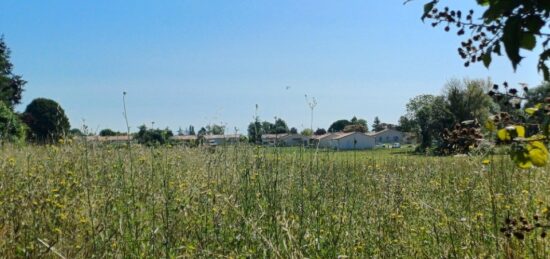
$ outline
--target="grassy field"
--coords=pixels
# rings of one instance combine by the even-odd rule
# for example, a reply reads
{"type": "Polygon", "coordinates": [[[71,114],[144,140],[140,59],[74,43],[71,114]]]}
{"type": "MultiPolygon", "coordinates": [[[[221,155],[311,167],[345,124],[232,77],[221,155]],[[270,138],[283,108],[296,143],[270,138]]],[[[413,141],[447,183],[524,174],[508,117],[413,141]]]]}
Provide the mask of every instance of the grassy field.
{"type": "Polygon", "coordinates": [[[412,155],[394,150],[339,152],[304,149],[266,148],[243,145],[212,149],[173,147],[151,148],[136,146],[131,148],[73,144],[46,147],[28,146],[22,147],[6,146],[0,147],[0,250],[3,257],[44,257],[87,258],[94,257],[114,258],[141,257],[306,257],[315,258],[356,257],[394,258],[399,257],[442,258],[526,257],[549,258],[550,242],[544,236],[550,202],[550,172],[549,167],[529,170],[517,170],[507,158],[494,158],[491,164],[483,166],[481,157],[428,157],[412,155]]]}

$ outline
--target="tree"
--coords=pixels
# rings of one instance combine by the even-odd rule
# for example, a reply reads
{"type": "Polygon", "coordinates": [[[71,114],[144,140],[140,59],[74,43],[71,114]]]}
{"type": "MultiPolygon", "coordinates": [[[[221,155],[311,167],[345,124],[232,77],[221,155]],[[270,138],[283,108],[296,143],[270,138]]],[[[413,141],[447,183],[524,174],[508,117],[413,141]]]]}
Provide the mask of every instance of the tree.
{"type": "Polygon", "coordinates": [[[207,125],[205,129],[206,129],[207,134],[212,135],[223,135],[225,131],[225,126],[214,124],[210,125],[207,125]]]}
{"type": "Polygon", "coordinates": [[[318,128],[314,133],[314,135],[323,135],[327,133],[327,131],[323,128],[318,128]]]}
{"type": "Polygon", "coordinates": [[[493,53],[500,56],[502,46],[515,71],[522,60],[521,50],[540,50],[537,68],[546,81],[550,80],[550,74],[547,62],[550,58],[550,49],[548,45],[550,41],[547,24],[550,17],[550,3],[546,0],[518,0],[514,1],[492,0],[477,0],[478,5],[484,7],[484,13],[479,17],[474,17],[474,10],[464,12],[460,10],[453,10],[448,7],[437,9],[439,0],[431,0],[424,5],[424,12],[422,16],[422,20],[428,19],[432,21],[431,26],[445,25],[444,30],[449,32],[452,24],[457,26],[457,35],[471,35],[468,39],[462,42],[458,50],[459,55],[465,61],[464,65],[468,66],[473,63],[482,61],[487,68],[491,65],[493,53]]]}
{"type": "Polygon", "coordinates": [[[0,143],[5,141],[10,142],[24,142],[26,133],[27,130],[25,124],[20,120],[19,116],[15,113],[8,107],[6,103],[0,101],[0,143]]]}
{"type": "Polygon", "coordinates": [[[550,96],[550,82],[544,82],[539,86],[528,90],[526,95],[527,101],[528,102],[524,105],[527,107],[532,107],[538,104],[539,103],[544,103],[545,98],[549,96],[550,96]]]}
{"type": "Polygon", "coordinates": [[[207,132],[206,128],[202,127],[198,132],[198,136],[203,136],[207,134],[207,132]]]}
{"type": "Polygon", "coordinates": [[[56,102],[50,99],[42,98],[36,98],[26,108],[25,112],[23,114],[23,121],[30,127],[31,138],[41,143],[54,142],[66,135],[69,131],[70,127],[69,121],[62,107],[56,102]]]}
{"type": "Polygon", "coordinates": [[[372,129],[374,132],[378,132],[382,130],[384,130],[384,128],[381,124],[380,120],[377,115],[374,119],[372,127],[372,129]]]}
{"type": "Polygon", "coordinates": [[[332,133],[335,132],[339,132],[344,130],[345,126],[350,125],[351,123],[350,121],[343,119],[342,120],[338,120],[332,123],[327,131],[332,133]]]}
{"type": "Polygon", "coordinates": [[[170,139],[173,135],[173,132],[167,128],[163,130],[159,129],[148,129],[145,125],[141,125],[138,132],[135,136],[135,138],[140,144],[149,145],[147,146],[161,145],[169,143],[170,139]]]}
{"type": "Polygon", "coordinates": [[[262,134],[274,134],[275,132],[275,126],[271,123],[267,121],[263,121],[265,122],[262,122],[262,134]]]}
{"type": "Polygon", "coordinates": [[[448,104],[448,109],[453,115],[453,119],[455,123],[458,123],[469,120],[476,120],[483,124],[488,117],[490,111],[496,109],[490,97],[485,93],[485,89],[489,89],[492,85],[491,81],[477,80],[470,80],[466,79],[461,81],[457,79],[451,79],[445,86],[445,97],[448,104]]]}
{"type": "Polygon", "coordinates": [[[313,131],[311,129],[307,128],[303,130],[302,130],[300,134],[304,136],[308,136],[308,137],[313,135],[313,131]]]}
{"type": "Polygon", "coordinates": [[[294,127],[292,127],[289,132],[291,134],[298,134],[298,130],[294,127]]]}
{"type": "Polygon", "coordinates": [[[81,130],[77,128],[74,128],[70,130],[69,133],[72,136],[80,137],[85,135],[84,134],[81,130]]]}
{"type": "Polygon", "coordinates": [[[23,89],[26,82],[20,75],[14,75],[12,70],[14,65],[10,61],[10,51],[6,44],[5,44],[3,36],[0,39],[0,101],[4,102],[12,110],[14,106],[20,103],[22,96],[23,89]]]}
{"type": "Polygon", "coordinates": [[[416,132],[419,136],[421,140],[420,150],[424,150],[427,148],[431,147],[434,141],[436,142],[440,140],[440,134],[445,129],[451,127],[453,122],[451,113],[443,96],[423,95],[412,98],[407,105],[407,118],[414,121],[416,132]]]}
{"type": "Polygon", "coordinates": [[[273,125],[273,133],[278,134],[288,133],[289,131],[289,129],[286,123],[283,119],[279,118],[276,118],[275,122],[273,125]]]}
{"type": "Polygon", "coordinates": [[[406,116],[401,116],[399,119],[397,128],[399,131],[406,132],[415,132],[416,130],[416,125],[413,119],[410,119],[406,116]]]}
{"type": "Polygon", "coordinates": [[[104,129],[99,132],[100,137],[101,136],[114,136],[119,135],[119,133],[114,131],[110,129],[104,129]]]}
{"type": "Polygon", "coordinates": [[[364,125],[360,124],[351,124],[344,127],[343,132],[360,132],[365,133],[367,132],[367,128],[364,125]]]}
{"type": "Polygon", "coordinates": [[[195,135],[195,130],[193,125],[190,125],[188,129],[188,130],[187,134],[190,135],[195,135]]]}
{"type": "Polygon", "coordinates": [[[257,119],[255,121],[250,123],[248,127],[247,134],[248,132],[248,139],[250,143],[260,143],[261,141],[261,136],[263,133],[262,123],[257,119]]]}

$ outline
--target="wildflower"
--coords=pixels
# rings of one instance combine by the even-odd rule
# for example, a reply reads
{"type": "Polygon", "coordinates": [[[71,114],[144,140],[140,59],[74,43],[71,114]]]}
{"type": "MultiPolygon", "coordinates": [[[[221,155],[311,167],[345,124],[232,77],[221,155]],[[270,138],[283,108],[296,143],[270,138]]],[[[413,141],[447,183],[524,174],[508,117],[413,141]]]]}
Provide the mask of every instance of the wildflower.
{"type": "Polygon", "coordinates": [[[482,162],[483,165],[487,165],[490,164],[490,160],[488,159],[484,159],[482,162]]]}
{"type": "Polygon", "coordinates": [[[516,125],[512,125],[514,126],[507,126],[506,128],[498,130],[497,135],[498,139],[502,141],[510,141],[515,137],[521,137],[521,138],[525,137],[525,128],[522,126],[516,125]]]}

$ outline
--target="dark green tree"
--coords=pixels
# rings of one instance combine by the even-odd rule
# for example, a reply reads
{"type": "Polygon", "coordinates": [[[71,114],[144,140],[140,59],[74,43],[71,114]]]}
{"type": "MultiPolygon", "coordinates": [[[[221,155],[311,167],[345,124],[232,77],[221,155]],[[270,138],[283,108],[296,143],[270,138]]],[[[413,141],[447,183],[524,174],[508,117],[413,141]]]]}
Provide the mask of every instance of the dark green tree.
{"type": "Polygon", "coordinates": [[[297,128],[293,127],[292,127],[289,132],[291,134],[298,134],[298,132],[297,128]]]}
{"type": "Polygon", "coordinates": [[[192,125],[190,125],[188,129],[188,130],[187,134],[189,135],[193,135],[197,134],[195,132],[194,126],[192,125]]]}
{"type": "Polygon", "coordinates": [[[286,123],[283,119],[279,118],[278,117],[275,121],[275,122],[273,125],[273,133],[277,134],[288,133],[289,131],[289,129],[286,123]]]}
{"type": "Polygon", "coordinates": [[[10,61],[10,51],[5,42],[3,36],[0,39],[0,101],[4,102],[12,110],[14,106],[20,103],[24,89],[26,82],[20,75],[15,75],[12,70],[13,70],[13,65],[10,61]]]}
{"type": "Polygon", "coordinates": [[[100,137],[101,136],[116,136],[120,134],[120,133],[114,131],[110,129],[104,129],[99,132],[100,137]]]}
{"type": "Polygon", "coordinates": [[[250,143],[257,143],[257,144],[261,143],[261,136],[263,133],[263,129],[262,124],[257,118],[255,121],[250,123],[247,130],[248,135],[248,139],[250,143]]]}
{"type": "Polygon", "coordinates": [[[343,131],[346,126],[352,124],[350,121],[343,119],[342,120],[338,120],[332,123],[327,131],[332,133],[334,132],[338,132],[343,131]]]}
{"type": "Polygon", "coordinates": [[[56,102],[50,99],[42,98],[36,98],[26,108],[23,114],[23,121],[28,125],[31,134],[30,138],[40,143],[55,142],[69,133],[70,126],[69,121],[62,107],[56,102]]]}
{"type": "Polygon", "coordinates": [[[84,136],[84,134],[81,130],[77,128],[74,128],[70,130],[69,133],[72,137],[73,136],[77,137],[84,136]]]}
{"type": "Polygon", "coordinates": [[[380,132],[378,131],[384,130],[384,128],[381,124],[381,122],[377,115],[374,119],[372,126],[372,130],[375,132],[380,132]]]}
{"type": "Polygon", "coordinates": [[[147,145],[149,146],[162,145],[166,144],[170,142],[170,138],[173,136],[173,132],[167,128],[162,130],[160,129],[148,129],[144,124],[138,128],[139,130],[137,134],[135,135],[135,139],[141,144],[147,145]]]}
{"type": "Polygon", "coordinates": [[[327,133],[327,131],[323,128],[318,128],[314,133],[314,135],[323,135],[327,133]]]}
{"type": "Polygon", "coordinates": [[[550,74],[547,62],[550,58],[550,34],[547,30],[550,16],[550,1],[546,0],[476,0],[477,4],[484,8],[483,14],[479,16],[475,15],[473,10],[466,11],[462,10],[454,10],[448,7],[439,7],[439,0],[433,0],[425,3],[422,20],[430,19],[432,27],[443,26],[445,31],[450,31],[452,27],[456,27],[457,36],[469,35],[467,39],[462,42],[457,54],[465,61],[464,65],[469,67],[470,63],[481,62],[488,68],[492,61],[493,54],[500,55],[503,51],[510,61],[514,69],[519,65],[524,57],[521,54],[521,50],[534,51],[540,51],[537,69],[543,74],[544,80],[550,81],[550,74]]]}

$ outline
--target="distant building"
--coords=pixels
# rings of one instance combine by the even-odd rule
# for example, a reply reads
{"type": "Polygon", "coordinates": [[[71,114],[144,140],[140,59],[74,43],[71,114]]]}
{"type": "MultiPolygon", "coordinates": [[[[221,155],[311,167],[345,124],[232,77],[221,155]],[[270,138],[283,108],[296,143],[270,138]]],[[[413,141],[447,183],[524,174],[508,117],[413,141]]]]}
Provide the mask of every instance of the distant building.
{"type": "Polygon", "coordinates": [[[328,148],[340,150],[349,150],[370,149],[375,147],[375,142],[374,138],[364,133],[358,132],[338,132],[336,133],[330,133],[322,135],[314,136],[312,138],[312,145],[315,147],[324,148],[328,148]]]}
{"type": "Polygon", "coordinates": [[[204,135],[205,144],[207,144],[211,146],[215,146],[227,144],[232,144],[237,143],[239,142],[241,138],[241,134],[232,134],[228,135],[204,135]]]}
{"type": "Polygon", "coordinates": [[[183,144],[186,145],[190,145],[194,144],[197,140],[197,136],[195,135],[175,135],[177,136],[172,136],[170,139],[177,143],[183,144]]]}
{"type": "Polygon", "coordinates": [[[303,135],[299,134],[292,134],[285,133],[281,134],[265,134],[261,135],[262,145],[273,146],[304,146],[308,145],[309,139],[309,138],[303,135]]]}
{"type": "Polygon", "coordinates": [[[377,145],[382,144],[399,143],[403,143],[404,137],[404,133],[400,131],[394,129],[388,128],[384,129],[384,130],[376,132],[371,132],[367,133],[367,135],[373,137],[375,140],[375,144],[377,145]]]}

